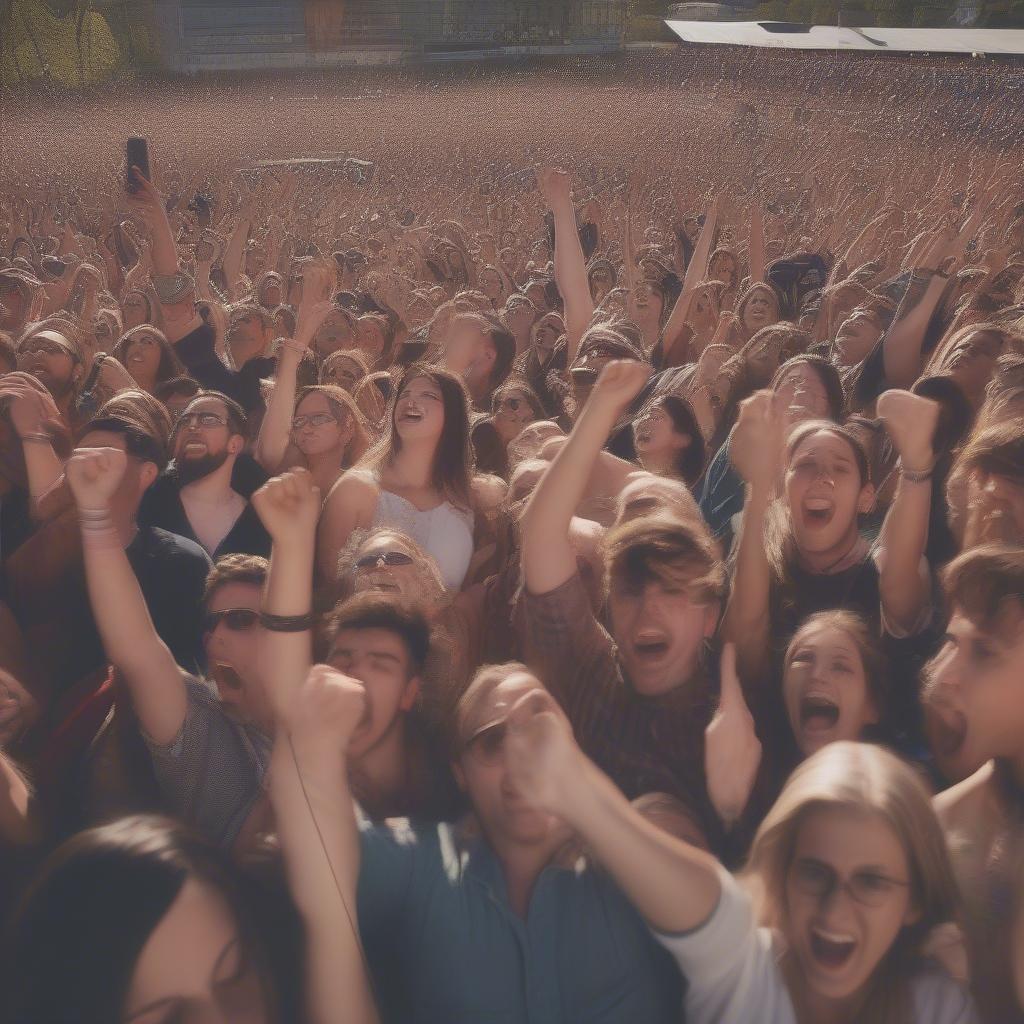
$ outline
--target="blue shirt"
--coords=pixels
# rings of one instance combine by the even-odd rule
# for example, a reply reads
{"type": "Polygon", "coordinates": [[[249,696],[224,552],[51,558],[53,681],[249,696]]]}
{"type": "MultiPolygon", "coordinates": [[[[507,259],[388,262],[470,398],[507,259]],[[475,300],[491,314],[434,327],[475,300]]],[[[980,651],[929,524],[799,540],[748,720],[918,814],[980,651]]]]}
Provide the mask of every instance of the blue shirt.
{"type": "Polygon", "coordinates": [[[362,862],[358,890],[359,923],[384,1019],[405,1024],[656,1024],[682,1021],[683,986],[677,967],[651,936],[642,919],[607,875],[581,861],[573,868],[546,866],[535,884],[525,921],[510,909],[502,868],[488,845],[481,838],[460,842],[458,825],[413,826],[403,819],[383,825],[362,828],[362,862]]]}

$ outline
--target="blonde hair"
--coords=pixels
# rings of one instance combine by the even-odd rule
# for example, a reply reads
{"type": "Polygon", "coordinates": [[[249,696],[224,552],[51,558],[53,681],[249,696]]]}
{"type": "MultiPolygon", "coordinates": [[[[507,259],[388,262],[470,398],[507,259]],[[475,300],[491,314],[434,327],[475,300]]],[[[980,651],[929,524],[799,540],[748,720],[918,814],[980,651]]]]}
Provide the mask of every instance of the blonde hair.
{"type": "Polygon", "coordinates": [[[933,928],[954,918],[957,905],[957,890],[943,832],[932,808],[930,794],[915,771],[899,758],[877,745],[840,741],[825,746],[795,769],[755,836],[745,874],[758,899],[760,924],[785,932],[787,924],[786,883],[800,829],[810,813],[822,809],[841,809],[871,814],[885,823],[898,838],[908,861],[911,900],[919,915],[913,923],[905,926],[874,971],[859,1019],[878,1024],[902,1024],[910,1018],[910,979],[923,944],[933,928]]]}

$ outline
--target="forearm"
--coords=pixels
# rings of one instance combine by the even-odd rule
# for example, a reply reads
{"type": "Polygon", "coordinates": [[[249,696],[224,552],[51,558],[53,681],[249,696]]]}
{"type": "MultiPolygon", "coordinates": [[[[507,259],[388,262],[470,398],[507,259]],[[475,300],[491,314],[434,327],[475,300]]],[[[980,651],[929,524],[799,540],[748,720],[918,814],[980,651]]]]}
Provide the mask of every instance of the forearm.
{"type": "Polygon", "coordinates": [[[708,211],[692,256],[686,271],[683,288],[684,293],[692,291],[706,276],[715,235],[717,228],[718,204],[715,199],[708,211]]]}
{"type": "Polygon", "coordinates": [[[710,918],[720,898],[720,885],[714,858],[664,831],[641,815],[606,776],[587,759],[584,763],[565,817],[604,869],[608,872],[652,928],[665,933],[682,933],[698,928],[710,918]]]}
{"type": "Polygon", "coordinates": [[[242,259],[245,245],[248,238],[250,222],[248,216],[243,216],[239,221],[229,240],[223,259],[223,267],[229,290],[233,289],[242,265],[242,259]]]}
{"type": "Polygon", "coordinates": [[[755,204],[751,216],[751,228],[748,264],[751,284],[764,282],[766,269],[764,253],[765,247],[763,214],[759,205],[755,204]]]}
{"type": "Polygon", "coordinates": [[[747,485],[735,572],[723,622],[723,638],[736,644],[739,669],[742,676],[753,678],[763,663],[767,648],[771,574],[764,541],[765,522],[772,497],[772,487],[763,483],[747,485]]]}
{"type": "Polygon", "coordinates": [[[267,472],[272,474],[278,471],[286,454],[290,438],[291,423],[295,407],[297,369],[302,357],[290,347],[282,346],[278,353],[274,387],[260,429],[255,448],[256,458],[267,472]]]}
{"type": "Polygon", "coordinates": [[[920,300],[915,303],[913,280],[903,299],[908,308],[897,311],[896,320],[885,337],[883,348],[885,375],[888,386],[896,388],[909,388],[921,373],[921,351],[928,325],[945,291],[948,282],[946,278],[934,274],[929,281],[920,300]]]}
{"type": "Polygon", "coordinates": [[[313,1024],[361,1024],[378,1020],[356,927],[356,890],[360,861],[360,845],[353,801],[348,789],[344,755],[335,751],[326,757],[295,742],[280,725],[273,753],[270,790],[291,894],[301,915],[307,936],[306,999],[309,1018],[313,1024]]]}
{"type": "Polygon", "coordinates": [[[33,440],[25,440],[22,445],[27,474],[32,509],[35,514],[41,500],[56,486],[63,476],[63,463],[55,453],[51,443],[38,438],[33,440]]]}
{"type": "Polygon", "coordinates": [[[896,627],[912,628],[929,598],[927,585],[921,574],[920,567],[927,543],[931,498],[931,481],[912,482],[903,477],[899,484],[895,498],[884,523],[879,543],[884,552],[879,579],[879,588],[882,607],[887,621],[896,627]]]}
{"type": "Polygon", "coordinates": [[[565,302],[565,320],[570,349],[568,356],[570,364],[575,358],[580,338],[589,326],[593,313],[593,305],[587,276],[585,259],[576,226],[572,203],[569,196],[553,204],[552,210],[555,228],[555,241],[554,264],[556,282],[565,302]]]}

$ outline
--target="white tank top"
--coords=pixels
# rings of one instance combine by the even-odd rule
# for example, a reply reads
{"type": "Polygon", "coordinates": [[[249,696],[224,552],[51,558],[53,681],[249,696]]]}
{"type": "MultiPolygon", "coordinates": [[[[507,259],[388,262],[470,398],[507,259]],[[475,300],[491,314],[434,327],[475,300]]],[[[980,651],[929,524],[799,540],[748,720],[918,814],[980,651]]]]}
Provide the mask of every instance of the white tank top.
{"type": "Polygon", "coordinates": [[[447,501],[432,509],[421,511],[405,498],[381,488],[373,520],[373,526],[391,527],[406,533],[437,561],[445,586],[452,591],[459,591],[469,567],[474,549],[474,513],[459,509],[447,501]]]}

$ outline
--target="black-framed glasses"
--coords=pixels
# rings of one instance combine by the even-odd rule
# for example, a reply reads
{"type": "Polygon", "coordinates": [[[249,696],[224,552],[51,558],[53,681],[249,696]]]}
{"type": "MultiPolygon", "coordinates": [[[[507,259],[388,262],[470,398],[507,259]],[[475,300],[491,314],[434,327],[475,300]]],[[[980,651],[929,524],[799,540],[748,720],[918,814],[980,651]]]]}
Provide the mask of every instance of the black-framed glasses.
{"type": "Polygon", "coordinates": [[[413,557],[404,552],[396,551],[389,551],[366,554],[354,563],[357,570],[375,569],[382,567],[395,567],[412,565],[414,561],[413,557]]]}
{"type": "Polygon", "coordinates": [[[475,733],[465,744],[463,750],[484,764],[491,765],[497,764],[503,758],[507,733],[507,725],[506,721],[500,721],[484,728],[475,733]]]}
{"type": "Polygon", "coordinates": [[[857,902],[865,906],[877,908],[884,905],[896,890],[909,887],[909,882],[894,879],[875,871],[859,871],[844,881],[831,866],[810,858],[802,858],[795,861],[792,868],[793,881],[799,891],[820,903],[826,901],[838,889],[844,890],[857,902]]]}
{"type": "Polygon", "coordinates": [[[209,429],[226,426],[228,422],[227,418],[211,412],[184,412],[178,417],[177,427],[191,427],[196,426],[209,429]]]}
{"type": "Polygon", "coordinates": [[[203,624],[203,630],[204,634],[212,633],[222,621],[231,632],[246,632],[252,629],[259,623],[260,613],[256,610],[244,608],[236,608],[207,613],[204,617],[203,624]]]}
{"type": "Polygon", "coordinates": [[[309,425],[315,428],[318,428],[332,422],[337,423],[336,417],[325,413],[317,413],[319,414],[301,415],[295,416],[292,421],[292,430],[300,430],[309,425]]]}

